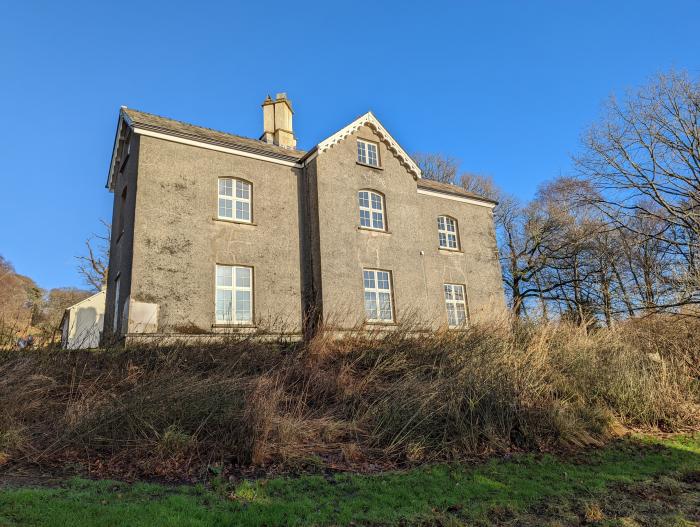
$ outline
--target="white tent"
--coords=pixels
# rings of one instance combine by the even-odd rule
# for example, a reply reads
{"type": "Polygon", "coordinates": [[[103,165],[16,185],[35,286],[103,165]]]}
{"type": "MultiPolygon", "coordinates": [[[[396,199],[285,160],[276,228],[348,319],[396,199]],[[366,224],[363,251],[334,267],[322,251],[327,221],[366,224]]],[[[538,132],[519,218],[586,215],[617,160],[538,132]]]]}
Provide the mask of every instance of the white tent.
{"type": "Polygon", "coordinates": [[[65,310],[61,323],[61,346],[66,349],[79,349],[94,348],[99,346],[101,334],[103,329],[106,292],[103,290],[73,305],[65,310]]]}

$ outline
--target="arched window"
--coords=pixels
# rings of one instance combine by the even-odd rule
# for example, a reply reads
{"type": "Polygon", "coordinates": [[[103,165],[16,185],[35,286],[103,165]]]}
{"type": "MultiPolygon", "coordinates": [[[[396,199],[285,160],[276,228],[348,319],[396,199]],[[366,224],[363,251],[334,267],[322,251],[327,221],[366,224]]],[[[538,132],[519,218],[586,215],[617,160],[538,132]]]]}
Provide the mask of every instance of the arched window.
{"type": "Polygon", "coordinates": [[[360,227],[375,230],[386,230],[386,225],[384,209],[384,198],[380,193],[368,190],[361,190],[358,194],[360,217],[360,227]]]}
{"type": "Polygon", "coordinates": [[[219,178],[218,183],[218,218],[250,223],[252,215],[252,185],[243,180],[232,178],[219,178]]]}
{"type": "Polygon", "coordinates": [[[459,240],[457,222],[454,218],[447,216],[439,216],[437,220],[438,225],[439,247],[443,249],[454,250],[459,250],[459,240]]]}

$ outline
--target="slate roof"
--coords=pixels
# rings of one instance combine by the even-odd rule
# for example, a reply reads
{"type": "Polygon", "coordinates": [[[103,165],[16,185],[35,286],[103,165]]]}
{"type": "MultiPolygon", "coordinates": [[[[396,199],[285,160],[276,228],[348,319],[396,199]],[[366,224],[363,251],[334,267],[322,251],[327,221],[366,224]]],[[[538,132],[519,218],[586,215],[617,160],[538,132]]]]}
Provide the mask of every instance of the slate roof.
{"type": "Polygon", "coordinates": [[[417,180],[418,187],[423,189],[446,193],[469,198],[487,202],[497,204],[497,201],[487,198],[471,192],[467,191],[460,187],[453,185],[421,178],[417,180]]]}
{"type": "MultiPolygon", "coordinates": [[[[136,127],[192,140],[241,150],[266,156],[293,162],[301,160],[307,153],[302,150],[290,149],[267,143],[263,141],[215,130],[152,114],[128,108],[122,108],[122,112],[131,122],[136,127]]],[[[454,185],[418,178],[417,183],[419,188],[436,191],[492,203],[498,202],[467,191],[460,187],[454,185]]],[[[313,152],[316,148],[315,146],[309,153],[313,152]]]]}
{"type": "Polygon", "coordinates": [[[293,162],[297,161],[305,155],[306,151],[285,148],[262,141],[215,130],[152,114],[124,107],[122,111],[134,126],[152,131],[159,132],[201,142],[237,149],[293,162]]]}

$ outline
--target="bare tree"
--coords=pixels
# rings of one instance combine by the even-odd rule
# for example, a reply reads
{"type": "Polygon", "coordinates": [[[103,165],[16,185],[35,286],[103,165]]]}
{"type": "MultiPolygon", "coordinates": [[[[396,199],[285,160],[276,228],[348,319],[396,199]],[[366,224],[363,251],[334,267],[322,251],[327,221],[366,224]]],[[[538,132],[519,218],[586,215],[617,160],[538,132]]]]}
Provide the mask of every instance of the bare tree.
{"type": "Polygon", "coordinates": [[[496,217],[500,240],[499,249],[502,265],[504,285],[511,304],[513,314],[518,317],[522,317],[530,299],[538,299],[543,307],[543,314],[546,314],[546,302],[561,298],[563,289],[584,279],[581,275],[562,272],[569,269],[567,261],[577,254],[579,240],[571,236],[566,236],[565,225],[560,214],[554,213],[552,208],[544,206],[542,202],[535,200],[524,207],[513,199],[505,199],[499,206],[500,210],[496,217]]]}
{"type": "Polygon", "coordinates": [[[582,176],[594,183],[601,198],[594,204],[616,225],[642,238],[659,242],[654,251],[663,251],[667,262],[673,261],[676,292],[682,293],[673,300],[658,303],[648,282],[643,288],[646,307],[657,308],[700,302],[699,262],[698,257],[700,233],[700,83],[683,74],[674,72],[667,75],[659,75],[654,82],[621,101],[612,98],[607,105],[607,113],[600,123],[592,127],[584,137],[584,152],[575,159],[582,176]]]}
{"type": "Polygon", "coordinates": [[[431,180],[460,186],[470,192],[489,199],[498,200],[501,192],[493,180],[492,177],[468,172],[460,172],[460,162],[456,159],[442,154],[430,153],[415,153],[412,157],[420,167],[424,178],[431,180]]]}
{"type": "Polygon", "coordinates": [[[437,181],[443,183],[454,184],[457,182],[459,166],[459,161],[451,157],[435,153],[423,153],[419,152],[412,155],[413,160],[417,163],[422,172],[422,176],[426,179],[437,181]]]}
{"type": "Polygon", "coordinates": [[[77,256],[78,264],[78,271],[86,284],[96,291],[99,291],[106,284],[108,268],[111,226],[108,222],[101,220],[100,221],[105,231],[101,234],[94,234],[85,241],[86,250],[86,254],[81,256],[77,256]]]}
{"type": "Polygon", "coordinates": [[[483,197],[497,201],[500,201],[502,193],[495,183],[492,177],[488,176],[470,173],[461,173],[459,181],[459,185],[466,190],[483,197]]]}

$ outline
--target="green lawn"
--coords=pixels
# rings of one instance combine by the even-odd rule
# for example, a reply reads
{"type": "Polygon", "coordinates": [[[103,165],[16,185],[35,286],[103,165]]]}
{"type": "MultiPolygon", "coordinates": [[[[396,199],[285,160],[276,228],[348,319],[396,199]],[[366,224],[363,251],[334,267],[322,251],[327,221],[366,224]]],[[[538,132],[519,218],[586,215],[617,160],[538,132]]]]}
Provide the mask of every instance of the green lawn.
{"type": "Polygon", "coordinates": [[[619,441],[606,448],[567,459],[550,456],[518,456],[505,460],[494,460],[477,466],[441,465],[373,476],[341,475],[329,479],[319,476],[257,480],[214,491],[200,486],[170,487],[143,483],[129,484],[111,481],[70,480],[57,487],[5,487],[0,489],[0,526],[28,525],[45,526],[240,526],[384,524],[491,525],[570,525],[583,519],[593,525],[695,525],[700,519],[700,434],[664,440],[641,438],[619,441]],[[674,499],[683,506],[674,506],[674,499]]]}

